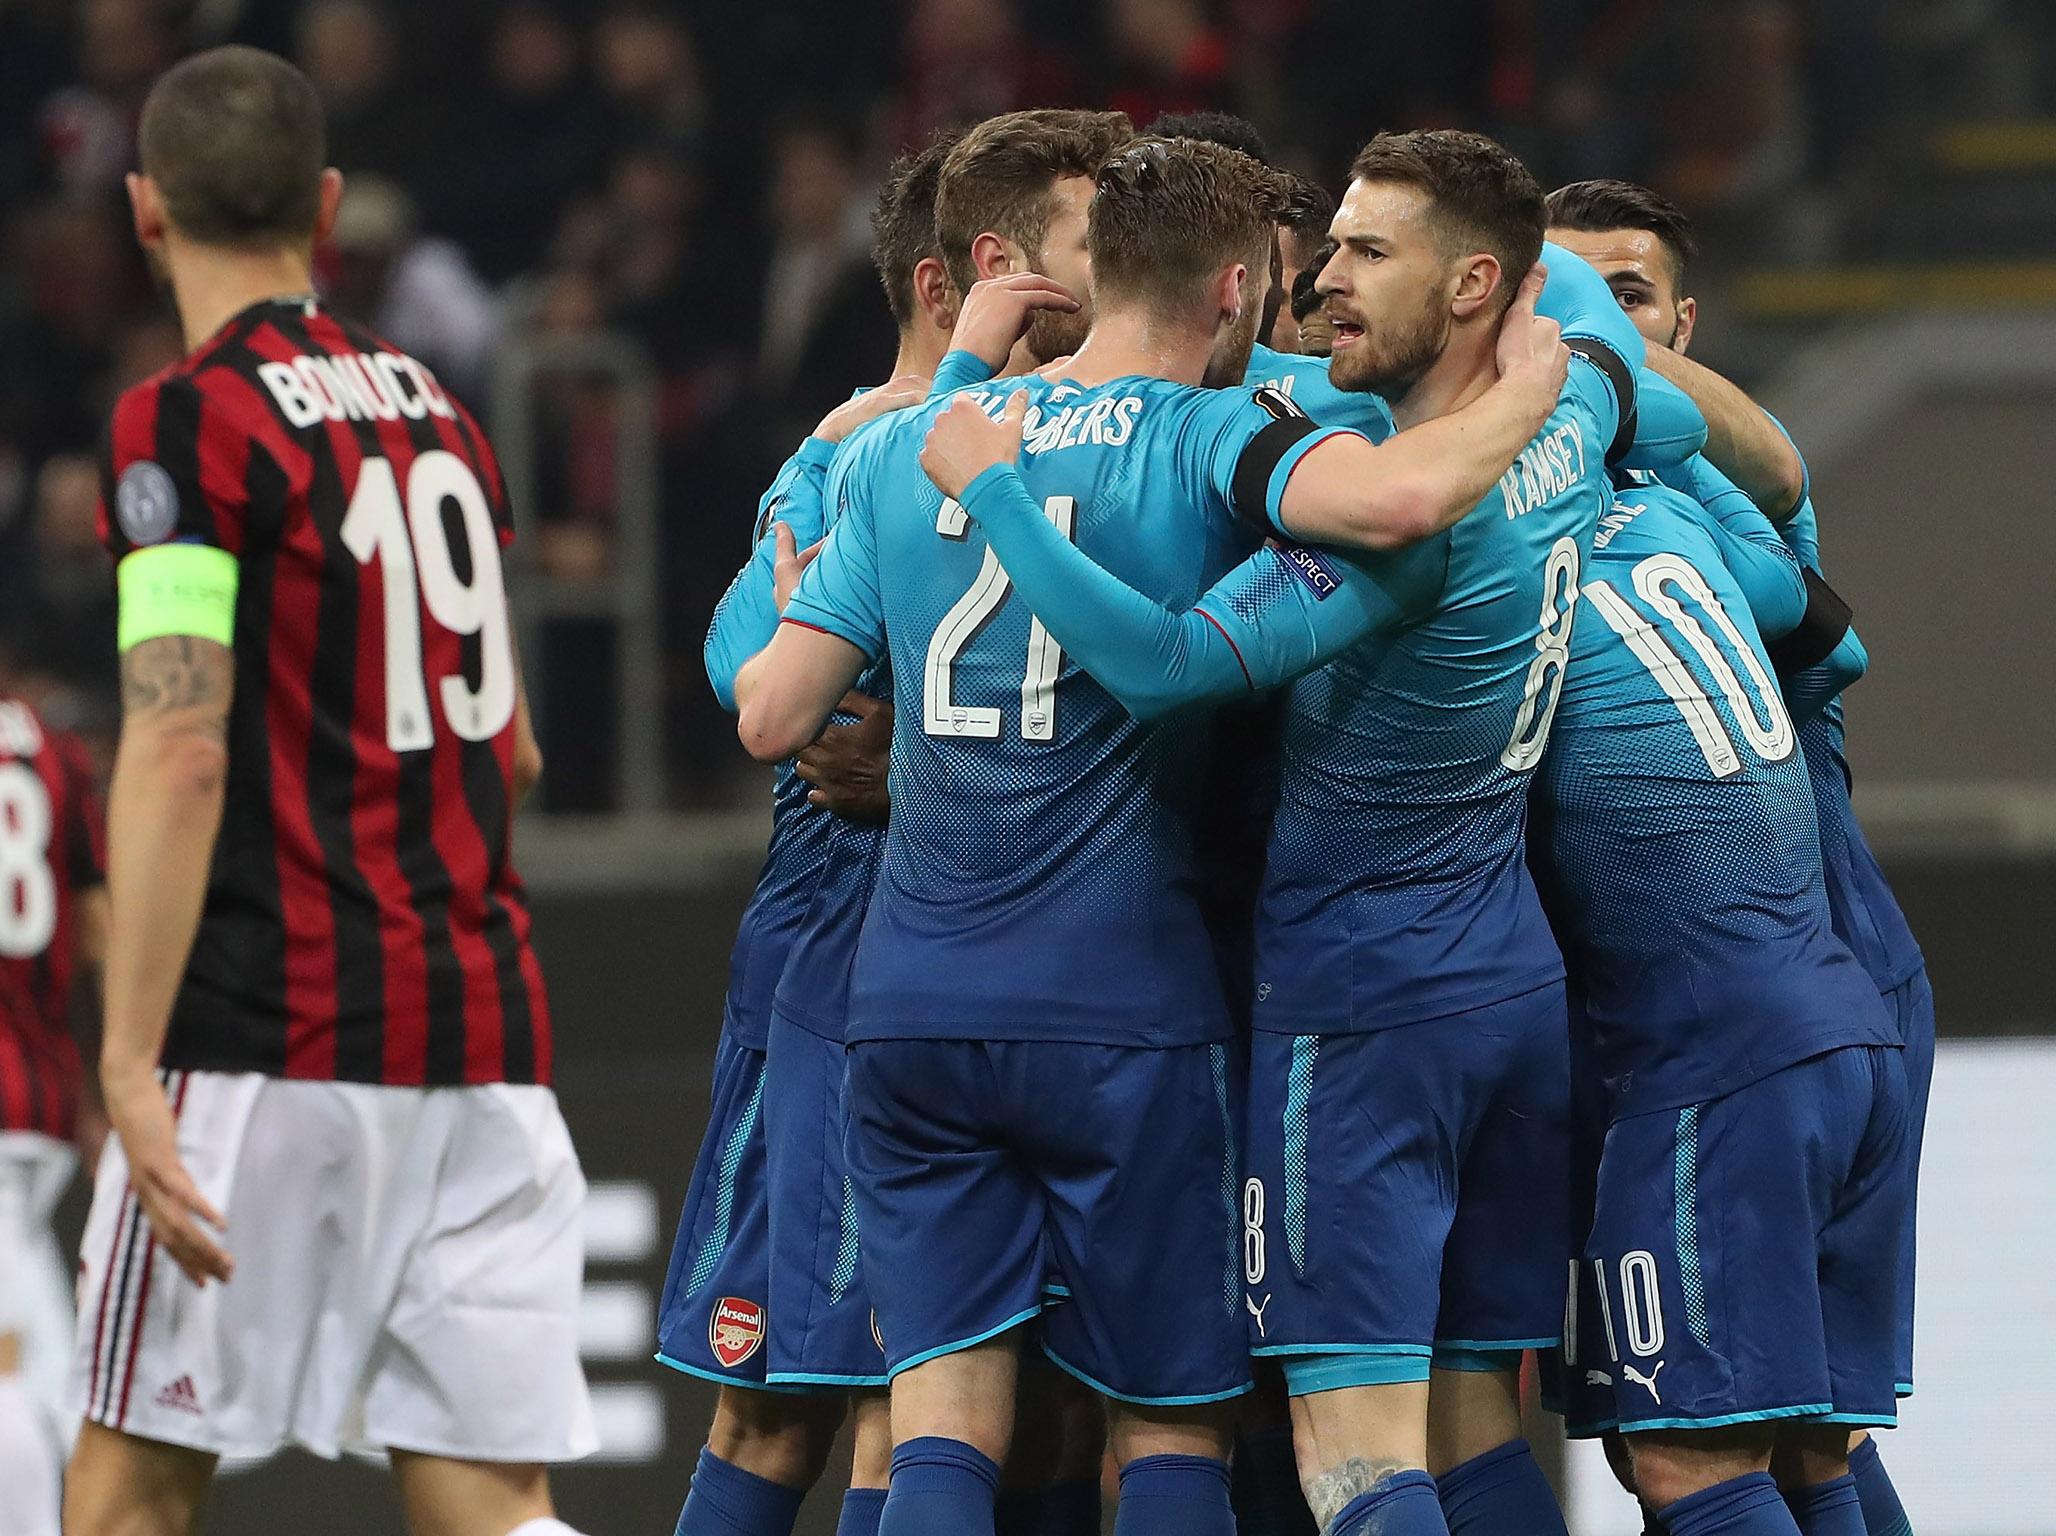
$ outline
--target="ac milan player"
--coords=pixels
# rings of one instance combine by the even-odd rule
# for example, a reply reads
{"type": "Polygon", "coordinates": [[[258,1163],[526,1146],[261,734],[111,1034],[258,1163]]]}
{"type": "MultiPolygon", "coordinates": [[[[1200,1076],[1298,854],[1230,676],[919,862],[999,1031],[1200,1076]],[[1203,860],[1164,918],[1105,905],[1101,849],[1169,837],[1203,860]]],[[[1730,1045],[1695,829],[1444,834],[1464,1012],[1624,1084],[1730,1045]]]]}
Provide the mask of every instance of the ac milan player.
{"type": "Polygon", "coordinates": [[[140,120],[141,174],[128,180],[137,236],[174,293],[190,354],[116,404],[104,472],[104,534],[118,565],[124,720],[110,798],[110,937],[101,1079],[117,1142],[103,1159],[86,1234],[73,1390],[86,1420],[66,1485],[65,1528],[77,1536],[188,1531],[217,1458],[297,1445],[327,1457],[347,1448],[389,1450],[410,1527],[439,1536],[559,1536],[543,1467],[596,1446],[576,1344],[583,1178],[551,1091],[548,1013],[521,886],[509,863],[510,810],[541,767],[522,702],[500,565],[512,528],[503,483],[480,429],[419,363],[310,298],[311,247],[329,229],[342,192],[311,85],[279,58],[226,47],[184,61],[153,87],[140,120]]]}
{"type": "Polygon", "coordinates": [[[100,809],[84,748],[76,739],[50,729],[26,702],[8,696],[6,677],[0,674],[0,1490],[0,1536],[56,1536],[62,1454],[55,1431],[52,1373],[60,1384],[70,1322],[68,1277],[48,1221],[74,1170],[81,1072],[80,1053],[67,1025],[76,971],[99,966],[104,950],[106,907],[100,809]]]}

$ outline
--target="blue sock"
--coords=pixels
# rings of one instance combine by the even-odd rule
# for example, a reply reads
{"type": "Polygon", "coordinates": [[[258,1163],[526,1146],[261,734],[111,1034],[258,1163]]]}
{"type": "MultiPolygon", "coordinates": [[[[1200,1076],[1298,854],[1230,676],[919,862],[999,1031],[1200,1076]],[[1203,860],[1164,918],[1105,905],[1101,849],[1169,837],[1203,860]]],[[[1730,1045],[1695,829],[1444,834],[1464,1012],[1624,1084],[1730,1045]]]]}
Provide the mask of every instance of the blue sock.
{"type": "Polygon", "coordinates": [[[931,1436],[912,1439],[896,1447],[892,1455],[890,1486],[878,1526],[879,1536],[992,1536],[999,1466],[970,1444],[949,1438],[931,1436]]]}
{"type": "Polygon", "coordinates": [[[1237,1440],[1231,1471],[1231,1502],[1235,1510],[1238,1536],[1315,1536],[1314,1520],[1300,1487],[1291,1434],[1289,1429],[1243,1434],[1237,1440]]]}
{"type": "Polygon", "coordinates": [[[1758,1472],[1731,1479],[1672,1503],[1659,1512],[1661,1522],[1671,1536],[1795,1536],[1797,1527],[1769,1472],[1758,1472]]]}
{"type": "Polygon", "coordinates": [[[850,1488],[845,1492],[835,1536],[877,1536],[887,1493],[884,1489],[850,1488]]]}
{"type": "Polygon", "coordinates": [[[1119,1501],[1115,1521],[1115,1536],[1237,1536],[1229,1495],[1229,1475],[1227,1463],[1209,1457],[1165,1454],[1137,1458],[1121,1468],[1119,1501]]]}
{"type": "Polygon", "coordinates": [[[741,1469],[715,1456],[711,1449],[703,1448],[676,1526],[675,1536],[791,1536],[806,1490],[789,1488],[741,1469]]]}
{"type": "Polygon", "coordinates": [[[1436,1479],[1438,1494],[1451,1536],[1497,1536],[1501,1533],[1518,1533],[1522,1536],[1567,1536],[1564,1518],[1553,1491],[1525,1439],[1516,1439],[1467,1461],[1436,1479]]]}
{"type": "Polygon", "coordinates": [[[1863,1513],[1867,1536],[1912,1536],[1912,1525],[1883,1462],[1874,1437],[1867,1437],[1850,1452],[1849,1461],[1863,1513]]]}
{"type": "Polygon", "coordinates": [[[1330,1536],[1443,1536],[1448,1530],[1434,1480],[1425,1470],[1411,1469],[1394,1473],[1380,1481],[1373,1490],[1357,1496],[1338,1513],[1328,1529],[1330,1536]]]}
{"type": "Polygon", "coordinates": [[[1001,1494],[997,1502],[995,1523],[997,1536],[1098,1536],[1101,1529],[1101,1493],[1097,1481],[1081,1481],[1001,1494]]]}
{"type": "Polygon", "coordinates": [[[1811,1486],[1786,1495],[1786,1501],[1802,1536],[1866,1536],[1866,1522],[1854,1475],[1845,1475],[1821,1484],[1811,1486]]]}

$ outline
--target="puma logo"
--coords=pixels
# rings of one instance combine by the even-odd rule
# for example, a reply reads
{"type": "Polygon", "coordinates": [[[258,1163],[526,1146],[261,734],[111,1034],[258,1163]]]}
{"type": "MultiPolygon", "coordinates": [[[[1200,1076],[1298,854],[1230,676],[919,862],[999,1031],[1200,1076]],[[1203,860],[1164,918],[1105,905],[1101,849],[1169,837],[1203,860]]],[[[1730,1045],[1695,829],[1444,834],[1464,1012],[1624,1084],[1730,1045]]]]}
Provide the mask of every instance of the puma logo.
{"type": "Polygon", "coordinates": [[[1607,1373],[1594,1369],[1587,1369],[1586,1374],[1586,1385],[1590,1387],[1611,1387],[1612,1379],[1607,1373]]]}
{"type": "Polygon", "coordinates": [[[1264,1314],[1272,1300],[1272,1295],[1267,1293],[1262,1306],[1257,1305],[1245,1292],[1245,1307],[1256,1323],[1260,1338],[1267,1338],[1267,1333],[1264,1314]]]}
{"type": "Polygon", "coordinates": [[[1622,1366],[1622,1373],[1627,1380],[1643,1386],[1648,1389],[1655,1402],[1660,1406],[1662,1401],[1656,1380],[1666,1362],[1659,1360],[1648,1375],[1644,1375],[1631,1364],[1622,1366]]]}

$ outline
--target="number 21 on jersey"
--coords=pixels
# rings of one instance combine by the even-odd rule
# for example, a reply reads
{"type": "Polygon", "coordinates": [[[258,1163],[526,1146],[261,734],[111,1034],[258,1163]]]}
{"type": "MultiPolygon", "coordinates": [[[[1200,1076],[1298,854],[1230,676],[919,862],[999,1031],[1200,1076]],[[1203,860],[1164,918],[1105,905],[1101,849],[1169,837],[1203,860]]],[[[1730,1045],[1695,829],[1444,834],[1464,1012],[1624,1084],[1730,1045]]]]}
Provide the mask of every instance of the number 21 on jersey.
{"type": "Polygon", "coordinates": [[[423,660],[423,613],[454,636],[478,636],[481,662],[476,690],[460,672],[440,678],[439,693],[445,719],[461,739],[480,742],[497,736],[514,716],[517,692],[511,631],[497,536],[487,501],[470,466],[459,455],[432,449],[413,458],[403,497],[392,463],[379,456],[364,459],[341,529],[342,541],[361,565],[378,564],[382,575],[386,676],[386,730],[388,746],[397,753],[429,749],[435,740],[423,660]],[[471,576],[461,579],[442,510],[447,501],[457,508],[471,576]]]}
{"type": "MultiPolygon", "coordinates": [[[[1013,587],[995,552],[988,545],[981,568],[966,593],[943,615],[927,646],[923,691],[923,730],[928,735],[997,739],[1001,732],[1001,710],[995,706],[958,705],[953,702],[956,664],[962,653],[1005,603],[1013,587]]],[[[1062,668],[1062,652],[1038,619],[1031,619],[1021,688],[1021,739],[1047,743],[1055,736],[1055,686],[1062,668]]],[[[954,499],[945,499],[937,516],[937,532],[944,538],[961,541],[966,535],[968,516],[954,499]]],[[[1067,539],[1075,533],[1075,498],[1055,495],[1045,502],[1044,512],[1067,539]]]]}

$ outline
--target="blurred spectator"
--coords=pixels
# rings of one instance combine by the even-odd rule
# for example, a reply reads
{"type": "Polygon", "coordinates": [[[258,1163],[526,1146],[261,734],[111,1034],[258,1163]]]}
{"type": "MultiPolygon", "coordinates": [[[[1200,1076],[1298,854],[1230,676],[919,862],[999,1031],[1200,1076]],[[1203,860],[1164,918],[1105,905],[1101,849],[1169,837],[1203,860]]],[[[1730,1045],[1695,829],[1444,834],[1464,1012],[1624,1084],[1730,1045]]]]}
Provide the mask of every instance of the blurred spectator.
{"type": "Polygon", "coordinates": [[[1109,0],[1108,19],[1117,71],[1106,93],[1106,106],[1124,111],[1139,125],[1162,114],[1231,106],[1230,55],[1228,36],[1211,22],[1200,0],[1109,0]]]}
{"type": "Polygon", "coordinates": [[[869,262],[869,185],[860,175],[850,140],[824,123],[800,123],[787,127],[776,139],[770,189],[772,234],[765,276],[757,375],[759,387],[787,405],[789,415],[811,422],[860,384],[875,382],[893,354],[893,331],[869,262]]]}
{"type": "Polygon", "coordinates": [[[467,88],[458,118],[445,132],[443,148],[417,186],[425,226],[460,241],[487,280],[498,283],[536,265],[549,245],[557,214],[572,196],[596,183],[605,146],[599,113],[582,77],[579,37],[563,13],[540,0],[516,0],[497,13],[488,50],[487,75],[475,90],[467,88]]]}
{"type": "Polygon", "coordinates": [[[906,52],[900,108],[892,120],[891,135],[900,144],[923,143],[937,130],[1028,107],[1082,105],[1071,61],[1042,40],[1061,32],[1025,29],[1008,0],[914,0],[906,27],[906,52]]]}
{"type": "Polygon", "coordinates": [[[36,479],[27,545],[11,563],[0,591],[0,639],[18,671],[65,683],[111,707],[116,685],[114,585],[97,530],[99,474],[93,457],[83,454],[62,454],[47,460],[36,479]]]}
{"type": "Polygon", "coordinates": [[[693,155],[699,148],[707,126],[707,108],[694,41],[682,17],[648,0],[619,0],[602,11],[593,38],[594,72],[616,144],[656,145],[679,157],[693,155]]]}
{"type": "Polygon", "coordinates": [[[390,15],[371,0],[312,0],[298,15],[296,58],[321,96],[326,113],[330,162],[352,177],[373,172],[399,177],[418,164],[430,127],[420,93],[402,87],[395,74],[396,41],[390,15]]]}
{"type": "Polygon", "coordinates": [[[495,299],[472,269],[461,247],[447,238],[416,235],[411,201],[399,186],[380,175],[349,176],[326,258],[321,264],[327,298],[343,312],[361,320],[431,366],[443,383],[474,404],[483,403],[487,364],[500,327],[495,299]]]}
{"type": "Polygon", "coordinates": [[[133,162],[134,123],[149,83],[175,56],[164,7],[149,0],[82,0],[75,9],[77,82],[54,92],[45,102],[40,124],[45,154],[55,181],[69,193],[84,194],[111,189],[133,162]]]}

